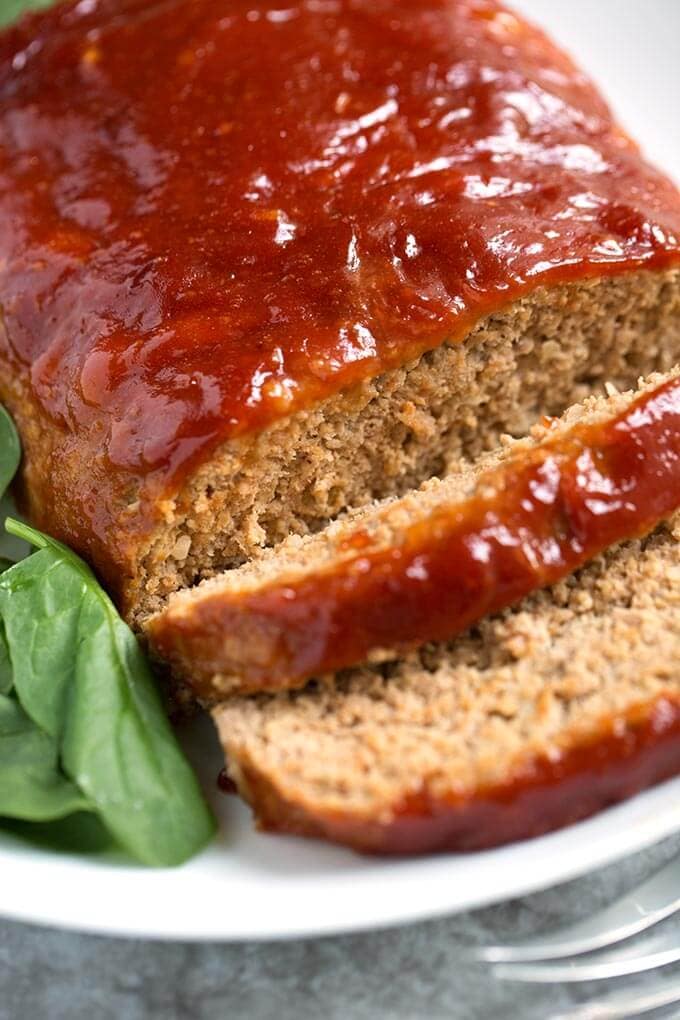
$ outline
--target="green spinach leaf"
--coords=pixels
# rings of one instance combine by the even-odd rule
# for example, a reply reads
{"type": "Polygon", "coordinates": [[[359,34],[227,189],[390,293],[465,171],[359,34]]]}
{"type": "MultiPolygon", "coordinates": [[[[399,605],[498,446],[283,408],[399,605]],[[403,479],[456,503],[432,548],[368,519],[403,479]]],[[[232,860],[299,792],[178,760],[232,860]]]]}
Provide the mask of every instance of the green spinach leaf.
{"type": "Polygon", "coordinates": [[[69,782],[59,769],[57,743],[34,724],[14,698],[0,695],[0,815],[28,821],[41,821],[58,819],[77,811],[89,808],[89,803],[73,783],[69,782]]]}
{"type": "Polygon", "coordinates": [[[2,831],[10,833],[24,840],[47,849],[67,853],[90,854],[112,849],[115,845],[111,836],[95,814],[79,811],[64,818],[51,821],[29,822],[16,819],[2,819],[2,831]]]}
{"type": "Polygon", "coordinates": [[[15,474],[18,467],[21,455],[21,448],[17,432],[11,417],[0,404],[0,497],[2,497],[15,474]]]}
{"type": "Polygon", "coordinates": [[[53,5],[53,0],[0,0],[0,26],[7,24],[13,21],[21,15],[31,10],[43,8],[53,5]]]}
{"type": "Polygon", "coordinates": [[[163,710],[148,667],[135,638],[85,563],[60,543],[15,520],[6,521],[7,531],[39,547],[38,551],[0,576],[0,614],[3,618],[17,697],[32,720],[58,743],[62,767],[122,846],[144,863],[161,866],[179,864],[199,850],[214,834],[215,824],[192,771],[182,753],[163,710]]]}
{"type": "Polygon", "coordinates": [[[4,626],[0,618],[0,695],[7,695],[12,691],[13,683],[13,677],[11,663],[9,656],[9,652],[5,635],[4,626]]]}

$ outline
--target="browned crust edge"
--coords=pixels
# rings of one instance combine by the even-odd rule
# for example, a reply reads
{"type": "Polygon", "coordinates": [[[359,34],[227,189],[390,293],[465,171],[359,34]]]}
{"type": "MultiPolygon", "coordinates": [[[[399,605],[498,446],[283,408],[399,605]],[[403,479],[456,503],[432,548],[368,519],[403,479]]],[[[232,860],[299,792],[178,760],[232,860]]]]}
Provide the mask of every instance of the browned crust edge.
{"type": "Polygon", "coordinates": [[[288,799],[247,753],[240,753],[227,764],[242,796],[252,805],[260,830],[324,839],[365,853],[380,855],[413,855],[446,851],[471,852],[537,836],[586,818],[680,772],[680,699],[670,692],[632,707],[625,715],[605,718],[597,729],[555,757],[540,757],[520,762],[507,782],[461,796],[446,798],[430,796],[426,784],[419,793],[385,810],[385,818],[326,812],[319,804],[288,799]]]}

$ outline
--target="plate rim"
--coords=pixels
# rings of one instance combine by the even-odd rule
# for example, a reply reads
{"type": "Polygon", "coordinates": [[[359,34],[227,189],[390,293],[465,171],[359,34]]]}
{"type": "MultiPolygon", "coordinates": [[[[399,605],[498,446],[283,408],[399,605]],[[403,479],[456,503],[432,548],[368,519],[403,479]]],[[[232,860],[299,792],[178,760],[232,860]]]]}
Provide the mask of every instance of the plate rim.
{"type": "MultiPolygon", "coordinates": [[[[38,904],[35,897],[21,903],[16,892],[22,888],[26,868],[35,875],[36,853],[42,870],[52,873],[57,859],[57,870],[88,878],[87,884],[96,887],[103,874],[111,878],[111,865],[105,856],[85,859],[98,865],[83,869],[83,857],[29,849],[13,837],[0,837],[0,867],[3,873],[4,903],[0,903],[0,916],[8,920],[88,934],[121,938],[192,942],[269,942],[307,939],[390,929],[478,909],[558,886],[650,846],[680,830],[680,777],[676,777],[583,821],[543,836],[486,851],[402,860],[367,858],[342,850],[353,867],[340,878],[339,886],[371,884],[374,870],[395,872],[380,884],[390,891],[389,886],[404,888],[403,871],[409,888],[427,878],[427,885],[445,892],[436,903],[430,892],[423,903],[393,906],[398,897],[390,897],[390,908],[376,916],[365,910],[353,918],[334,919],[331,914],[303,911],[291,923],[272,922],[271,913],[255,923],[219,922],[206,918],[211,906],[190,916],[179,914],[177,922],[160,924],[150,916],[96,916],[91,899],[75,896],[75,908],[67,914],[59,907],[60,897],[38,904]],[[497,883],[453,897],[439,873],[460,862],[482,865],[481,875],[498,874],[508,862],[515,874],[506,887],[497,883]],[[517,873],[523,857],[532,865],[517,873]],[[7,903],[6,889],[16,891],[7,903]],[[24,852],[12,848],[18,841],[24,852]]],[[[182,882],[183,872],[198,869],[197,890],[211,878],[199,874],[203,855],[179,869],[156,871],[115,863],[119,881],[150,886],[154,876],[175,876],[182,882]]],[[[254,838],[301,844],[310,842],[286,836],[258,835],[254,838]]],[[[328,885],[338,881],[331,871],[324,881],[328,885]]],[[[219,846],[205,853],[221,855],[225,850],[219,846]]],[[[319,896],[312,879],[308,891],[319,896]]],[[[221,895],[229,890],[229,881],[222,884],[221,895]]],[[[229,917],[228,907],[220,916],[229,917]]]]}

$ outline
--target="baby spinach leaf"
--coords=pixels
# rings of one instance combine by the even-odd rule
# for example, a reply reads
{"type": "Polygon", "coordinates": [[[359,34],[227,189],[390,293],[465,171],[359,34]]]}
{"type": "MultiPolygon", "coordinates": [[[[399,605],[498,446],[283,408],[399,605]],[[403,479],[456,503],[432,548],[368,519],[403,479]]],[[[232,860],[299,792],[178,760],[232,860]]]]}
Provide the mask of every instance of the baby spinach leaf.
{"type": "Polygon", "coordinates": [[[14,520],[6,521],[7,531],[39,547],[38,551],[0,576],[0,607],[13,669],[15,692],[29,717],[58,743],[62,766],[122,846],[144,863],[165,866],[181,863],[200,849],[212,836],[216,826],[192,771],[182,753],[166,717],[147,664],[135,638],[85,563],[60,543],[14,520]]]}
{"type": "Polygon", "coordinates": [[[0,695],[6,695],[11,692],[13,685],[13,679],[11,663],[2,620],[0,618],[0,695]]]}
{"type": "Polygon", "coordinates": [[[28,11],[43,8],[52,5],[53,0],[0,0],[0,25],[4,25],[9,23],[28,11]]]}
{"type": "Polygon", "coordinates": [[[113,848],[114,844],[111,836],[95,814],[79,811],[64,818],[51,821],[30,822],[14,819],[2,819],[1,825],[3,832],[8,832],[32,844],[54,851],[77,853],[98,853],[113,848]]]}
{"type": "Polygon", "coordinates": [[[11,417],[0,404],[0,497],[2,497],[15,474],[19,464],[21,455],[21,448],[17,432],[11,417]]]}
{"type": "Polygon", "coordinates": [[[81,571],[73,569],[65,559],[47,547],[21,561],[0,576],[0,610],[12,663],[14,688],[23,707],[38,726],[55,739],[61,739],[66,712],[65,700],[73,677],[74,654],[79,638],[79,623],[82,606],[87,594],[86,579],[81,571]]]}
{"type": "Polygon", "coordinates": [[[73,783],[69,782],[59,769],[57,743],[34,724],[14,698],[0,695],[0,815],[31,821],[53,820],[90,807],[88,802],[73,783]]]}

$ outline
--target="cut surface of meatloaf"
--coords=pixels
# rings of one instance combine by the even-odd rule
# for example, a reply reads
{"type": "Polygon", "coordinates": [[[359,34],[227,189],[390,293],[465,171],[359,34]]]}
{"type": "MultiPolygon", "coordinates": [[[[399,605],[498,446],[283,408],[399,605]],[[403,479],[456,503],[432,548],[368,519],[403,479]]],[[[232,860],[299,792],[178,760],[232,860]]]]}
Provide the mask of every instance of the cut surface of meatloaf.
{"type": "Polygon", "coordinates": [[[610,550],[576,574],[495,617],[450,644],[427,644],[396,662],[346,671],[327,684],[313,684],[303,691],[232,699],[212,710],[228,761],[228,771],[264,829],[324,838],[374,853],[413,853],[444,850],[472,850],[535,835],[579,819],[680,771],[680,519],[677,515],[649,536],[610,550]]]}
{"type": "Polygon", "coordinates": [[[521,436],[540,414],[557,414],[606,378],[624,389],[649,372],[668,369],[680,355],[680,199],[675,185],[647,164],[586,76],[542,33],[492,0],[335,0],[325,4],[265,1],[101,0],[96,5],[67,0],[0,32],[0,396],[17,419],[24,443],[23,504],[33,521],[72,546],[94,564],[129,619],[138,621],[174,590],[248,559],[258,548],[317,529],[345,509],[408,490],[466,455],[475,457],[505,432],[521,436]]]}
{"type": "Polygon", "coordinates": [[[255,561],[171,597],[164,611],[149,619],[146,630],[153,649],[202,699],[215,701],[230,693],[303,686],[304,680],[372,659],[396,657],[397,652],[426,641],[452,638],[489,612],[497,612],[531,592],[565,576],[611,544],[646,533],[680,507],[680,368],[664,376],[656,375],[635,391],[589,399],[557,419],[535,426],[529,439],[511,441],[449,476],[426,483],[419,491],[354,513],[312,536],[288,539],[255,561]]]}

